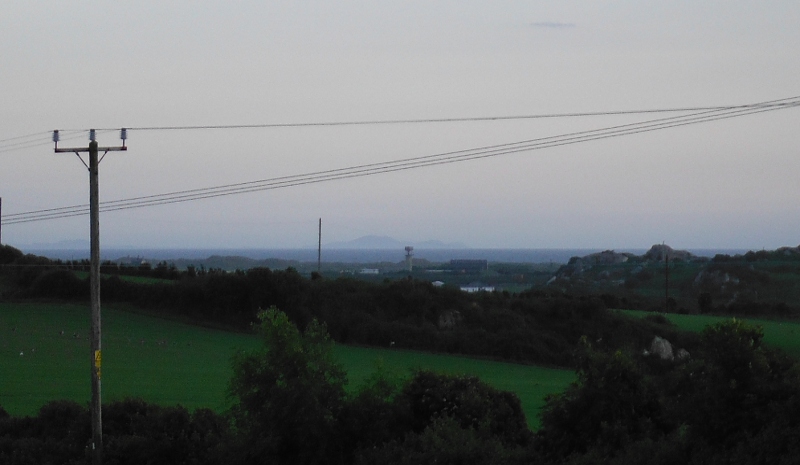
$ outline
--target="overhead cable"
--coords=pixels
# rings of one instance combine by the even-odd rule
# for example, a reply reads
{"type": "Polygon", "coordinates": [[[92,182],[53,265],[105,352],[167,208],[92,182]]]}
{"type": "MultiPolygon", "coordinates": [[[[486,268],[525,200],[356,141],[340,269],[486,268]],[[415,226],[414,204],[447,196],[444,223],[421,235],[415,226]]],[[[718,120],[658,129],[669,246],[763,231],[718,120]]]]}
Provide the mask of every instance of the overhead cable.
{"type": "MultiPolygon", "coordinates": [[[[485,158],[629,135],[700,123],[732,118],[753,114],[800,106],[800,99],[789,101],[782,99],[782,103],[766,102],[762,105],[752,105],[735,109],[701,111],[690,115],[663,118],[634,123],[521,141],[384,162],[373,163],[296,175],[285,176],[246,182],[117,200],[101,203],[100,208],[103,212],[139,208],[225,196],[378,174],[485,158]]],[[[88,205],[64,207],[13,214],[5,216],[4,224],[14,224],[84,215],[88,212],[88,205]]]]}

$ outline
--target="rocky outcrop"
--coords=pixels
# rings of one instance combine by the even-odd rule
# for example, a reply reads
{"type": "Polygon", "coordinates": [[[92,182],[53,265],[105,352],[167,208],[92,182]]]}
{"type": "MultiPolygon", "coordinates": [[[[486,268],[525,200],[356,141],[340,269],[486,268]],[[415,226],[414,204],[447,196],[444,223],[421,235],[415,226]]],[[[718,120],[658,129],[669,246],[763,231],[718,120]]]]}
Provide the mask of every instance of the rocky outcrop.
{"type": "Polygon", "coordinates": [[[670,260],[678,260],[689,261],[698,258],[686,250],[673,250],[670,246],[663,244],[655,244],[643,255],[642,259],[653,261],[664,261],[668,256],[670,260]]]}
{"type": "Polygon", "coordinates": [[[642,256],[612,250],[608,250],[579,257],[572,257],[566,265],[561,266],[547,284],[568,286],[572,283],[588,283],[605,281],[606,284],[623,285],[627,283],[626,279],[633,277],[643,282],[653,277],[649,269],[658,266],[656,262],[663,262],[668,256],[670,260],[685,261],[708,260],[696,256],[686,251],[673,249],[665,244],[653,246],[642,256]]]}
{"type": "Polygon", "coordinates": [[[672,344],[667,339],[655,336],[650,345],[649,350],[644,350],[643,354],[646,356],[653,354],[658,356],[662,360],[666,360],[671,361],[676,360],[685,360],[690,358],[690,353],[686,350],[682,348],[675,351],[672,344]]]}
{"type": "Polygon", "coordinates": [[[574,257],[570,260],[569,264],[594,265],[606,265],[624,263],[628,261],[632,255],[625,253],[618,253],[612,250],[607,250],[600,252],[587,255],[583,257],[574,257]]]}
{"type": "Polygon", "coordinates": [[[693,282],[694,287],[703,291],[715,294],[729,295],[739,287],[740,279],[727,272],[720,270],[702,270],[695,278],[693,282]]]}

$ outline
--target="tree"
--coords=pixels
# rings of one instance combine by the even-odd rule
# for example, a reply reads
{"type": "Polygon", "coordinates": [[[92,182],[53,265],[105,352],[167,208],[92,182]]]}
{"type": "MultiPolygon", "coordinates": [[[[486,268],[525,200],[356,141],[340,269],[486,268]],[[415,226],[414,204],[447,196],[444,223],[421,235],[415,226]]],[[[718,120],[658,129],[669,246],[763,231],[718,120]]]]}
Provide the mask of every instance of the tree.
{"type": "Polygon", "coordinates": [[[341,366],[334,361],[332,351],[333,345],[324,326],[313,319],[303,334],[291,323],[286,315],[273,306],[268,311],[259,311],[260,331],[264,339],[264,347],[248,353],[238,353],[234,358],[230,393],[237,402],[233,409],[234,424],[243,439],[241,460],[248,463],[262,462],[304,464],[335,463],[340,456],[339,443],[336,439],[338,418],[345,401],[345,374],[341,366]]]}
{"type": "Polygon", "coordinates": [[[584,454],[591,450],[605,461],[627,445],[646,438],[657,437],[664,428],[660,419],[662,415],[657,393],[646,378],[640,367],[629,354],[619,350],[611,353],[593,350],[583,337],[584,353],[579,357],[578,380],[562,393],[549,396],[541,415],[542,427],[537,433],[540,450],[552,461],[561,461],[573,454],[584,454]]]}
{"type": "Polygon", "coordinates": [[[10,264],[24,256],[23,252],[15,248],[8,245],[0,245],[0,264],[10,264]]]}
{"type": "MultiPolygon", "coordinates": [[[[417,464],[497,464],[530,463],[528,446],[532,438],[516,394],[495,389],[472,376],[458,376],[419,371],[391,401],[387,401],[381,409],[394,417],[385,418],[374,429],[393,436],[384,435],[384,442],[363,443],[355,455],[357,464],[387,464],[394,465],[417,464]]],[[[360,406],[366,405],[363,393],[356,400],[360,406]]],[[[379,385],[378,392],[394,392],[379,385]]]]}
{"type": "Polygon", "coordinates": [[[710,313],[713,309],[713,299],[712,295],[708,292],[701,292],[698,297],[698,306],[700,313],[710,313]]]}
{"type": "Polygon", "coordinates": [[[494,438],[509,446],[526,446],[532,438],[519,398],[513,393],[493,388],[474,376],[460,376],[441,374],[429,371],[419,371],[403,389],[399,401],[408,405],[411,416],[410,425],[413,432],[420,432],[431,425],[436,418],[449,417],[456,421],[461,428],[483,430],[494,438]]]}

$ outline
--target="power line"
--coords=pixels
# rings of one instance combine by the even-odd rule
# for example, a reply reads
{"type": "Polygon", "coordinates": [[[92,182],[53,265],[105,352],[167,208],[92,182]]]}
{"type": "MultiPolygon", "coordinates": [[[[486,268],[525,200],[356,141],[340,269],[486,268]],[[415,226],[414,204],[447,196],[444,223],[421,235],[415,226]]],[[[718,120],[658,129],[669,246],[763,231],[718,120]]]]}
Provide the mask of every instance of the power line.
{"type": "Polygon", "coordinates": [[[35,137],[40,138],[50,134],[49,132],[39,132],[35,133],[26,135],[12,137],[5,139],[0,139],[0,144],[3,143],[14,140],[35,137]]]}
{"type": "Polygon", "coordinates": [[[362,120],[323,122],[275,123],[229,125],[168,126],[131,127],[126,129],[142,131],[178,130],[244,129],[269,128],[310,127],[341,126],[374,125],[412,124],[493,121],[579,117],[602,116],[679,112],[716,111],[750,107],[764,104],[750,104],[746,105],[697,107],[667,108],[636,110],[620,110],[589,112],[516,115],[438,118],[407,119],[371,120],[362,120]]]}
{"type": "MultiPolygon", "coordinates": [[[[604,129],[585,132],[597,132],[597,134],[566,138],[575,134],[538,139],[538,144],[499,150],[495,147],[519,145],[518,143],[489,147],[489,151],[475,152],[481,149],[473,149],[402,160],[353,167],[328,171],[283,177],[237,184],[129,199],[105,203],[103,210],[110,211],[179,202],[284,187],[328,180],[347,178],[433,165],[519,152],[606,138],[702,122],[683,119],[683,122],[672,122],[660,123],[660,126],[641,124],[637,127],[613,133],[604,129]],[[446,158],[442,158],[452,154],[462,154],[446,158]]],[[[73,210],[49,214],[39,214],[39,218],[15,218],[14,222],[21,222],[85,214],[85,205],[50,210],[73,210]]],[[[733,117],[738,114],[712,115],[704,119],[708,121],[733,117]]],[[[769,110],[754,110],[749,113],[761,112],[769,110]]]]}
{"type": "MultiPolygon", "coordinates": [[[[607,116],[679,112],[720,111],[748,108],[769,103],[763,102],[754,104],[719,106],[709,106],[602,111],[592,112],[556,113],[519,115],[504,115],[442,118],[367,120],[319,122],[276,123],[229,125],[165,126],[152,126],[130,127],[126,129],[133,131],[194,130],[254,129],[261,128],[287,128],[376,125],[418,124],[499,121],[580,117],[607,116]]],[[[48,145],[50,141],[50,132],[38,132],[32,134],[7,138],[0,140],[0,153],[13,151],[48,145]]],[[[62,129],[62,141],[80,138],[88,129],[62,129]],[[76,133],[68,136],[63,135],[69,132],[76,133]]],[[[102,128],[96,130],[103,132],[115,131],[119,128],[102,128]]]]}
{"type": "MultiPolygon", "coordinates": [[[[725,119],[800,106],[800,99],[785,99],[723,110],[708,110],[689,115],[663,118],[652,120],[517,142],[442,153],[392,161],[374,163],[296,175],[285,176],[254,181],[131,198],[101,203],[101,210],[105,212],[161,205],[296,186],[334,180],[344,179],[478,159],[579,143],[725,119]]],[[[84,215],[87,210],[86,204],[7,215],[5,224],[14,224],[84,215]]]]}
{"type": "MultiPolygon", "coordinates": [[[[1,153],[48,145],[52,143],[51,136],[52,132],[48,132],[43,135],[39,133],[32,135],[6,139],[7,142],[15,139],[30,138],[35,135],[37,139],[27,140],[20,140],[9,143],[0,143],[0,153],[1,153]]],[[[81,130],[66,130],[65,132],[73,134],[61,135],[61,140],[72,140],[79,139],[84,136],[85,131],[81,130]]],[[[108,132],[108,130],[104,130],[101,132],[108,132]]]]}

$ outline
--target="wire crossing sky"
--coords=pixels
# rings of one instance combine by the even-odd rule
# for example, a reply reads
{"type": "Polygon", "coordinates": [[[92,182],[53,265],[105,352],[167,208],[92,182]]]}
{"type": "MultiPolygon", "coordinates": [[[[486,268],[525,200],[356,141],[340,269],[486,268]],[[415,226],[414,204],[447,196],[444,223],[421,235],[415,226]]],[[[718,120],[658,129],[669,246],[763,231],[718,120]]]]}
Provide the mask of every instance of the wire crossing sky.
{"type": "MultiPolygon", "coordinates": [[[[101,203],[101,211],[105,212],[148,207],[297,186],[314,183],[344,179],[465,161],[554,147],[683,126],[800,106],[800,97],[792,97],[773,101],[728,107],[706,108],[690,115],[664,118],[619,126],[530,140],[393,161],[370,164],[304,174],[175,192],[144,196],[101,203]]],[[[89,214],[88,204],[5,215],[3,223],[8,225],[72,217],[89,214]]],[[[224,127],[181,127],[180,129],[227,129],[250,128],[259,126],[228,126],[224,127]]],[[[651,110],[629,113],[648,113],[674,110],[651,110]]],[[[592,115],[610,115],[616,112],[592,113],[592,115]]],[[[177,128],[146,128],[150,130],[177,128]]],[[[426,120],[414,120],[418,123],[426,120]]],[[[379,125],[383,122],[372,122],[379,125]]]]}
{"type": "Polygon", "coordinates": [[[86,169],[73,155],[52,153],[51,130],[60,129],[60,148],[87,144],[86,129],[96,128],[100,145],[116,145],[120,127],[129,128],[128,152],[107,154],[100,166],[101,238],[104,247],[175,248],[315,248],[318,218],[324,221],[323,242],[341,242],[367,235],[388,235],[408,243],[436,240],[489,248],[645,248],[662,241],[679,248],[773,248],[800,244],[799,124],[796,100],[763,103],[799,94],[800,4],[794,1],[620,2],[407,2],[213,2],[188,6],[144,0],[135,5],[90,1],[68,4],[47,0],[6,4],[0,22],[0,102],[0,191],[3,225],[1,241],[24,249],[83,246],[88,238],[86,169]]]}
{"type": "MultiPolygon", "coordinates": [[[[655,113],[663,113],[726,110],[745,108],[753,105],[736,105],[738,106],[674,108],[651,109],[639,110],[616,110],[592,112],[565,113],[505,116],[486,116],[442,118],[394,120],[309,122],[293,123],[274,123],[227,125],[173,126],[151,127],[131,127],[126,129],[136,131],[189,130],[232,129],[254,129],[308,127],[398,124],[415,124],[514,120],[618,115],[655,113]]],[[[52,140],[50,131],[0,139],[0,153],[46,145],[52,140]]],[[[73,129],[61,130],[68,135],[62,136],[62,140],[74,140],[79,138],[90,130],[86,129],[73,129]]],[[[99,128],[98,132],[111,132],[120,128],[99,128]]]]}

